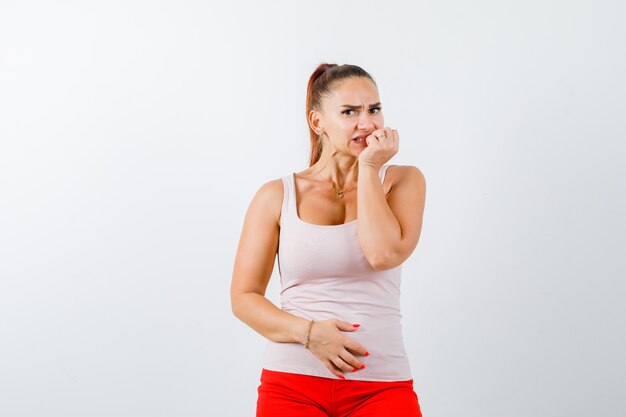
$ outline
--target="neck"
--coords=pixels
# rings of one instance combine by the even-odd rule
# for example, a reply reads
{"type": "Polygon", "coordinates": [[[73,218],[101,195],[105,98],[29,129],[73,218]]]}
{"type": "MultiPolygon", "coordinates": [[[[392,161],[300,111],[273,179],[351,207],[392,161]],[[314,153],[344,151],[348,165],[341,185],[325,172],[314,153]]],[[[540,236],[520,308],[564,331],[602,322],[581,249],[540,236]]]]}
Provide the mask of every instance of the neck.
{"type": "Polygon", "coordinates": [[[333,154],[323,151],[321,157],[315,164],[310,167],[311,173],[321,180],[332,184],[335,188],[340,190],[358,182],[358,158],[351,155],[341,154],[337,152],[333,154]]]}

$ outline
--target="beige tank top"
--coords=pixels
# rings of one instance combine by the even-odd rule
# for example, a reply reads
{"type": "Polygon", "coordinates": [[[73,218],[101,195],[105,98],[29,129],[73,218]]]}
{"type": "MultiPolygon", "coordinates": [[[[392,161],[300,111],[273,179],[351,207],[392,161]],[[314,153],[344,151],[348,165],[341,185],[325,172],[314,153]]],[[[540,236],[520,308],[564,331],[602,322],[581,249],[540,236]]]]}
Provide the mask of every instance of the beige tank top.
{"type": "MultiPolygon", "coordinates": [[[[297,316],[318,321],[333,318],[362,325],[357,331],[343,333],[349,337],[354,338],[364,345],[370,355],[358,357],[366,365],[365,369],[345,374],[346,379],[369,381],[403,381],[412,379],[410,364],[404,347],[401,323],[400,296],[401,265],[390,269],[379,271],[373,269],[366,260],[359,243],[357,233],[357,219],[341,225],[317,225],[303,221],[298,217],[296,209],[294,173],[282,178],[284,189],[278,252],[278,262],[281,284],[281,309],[297,316]]],[[[298,343],[279,343],[268,340],[262,363],[263,369],[331,378],[337,379],[314,354],[298,343]]],[[[381,168],[379,175],[383,183],[388,164],[381,168]]]]}

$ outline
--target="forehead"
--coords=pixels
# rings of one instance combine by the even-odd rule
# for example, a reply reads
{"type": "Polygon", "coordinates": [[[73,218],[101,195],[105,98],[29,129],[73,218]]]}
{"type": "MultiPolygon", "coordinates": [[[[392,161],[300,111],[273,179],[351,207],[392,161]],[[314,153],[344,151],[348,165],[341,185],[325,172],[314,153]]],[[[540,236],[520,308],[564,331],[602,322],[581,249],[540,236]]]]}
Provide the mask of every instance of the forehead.
{"type": "Polygon", "coordinates": [[[333,88],[332,93],[328,98],[331,102],[339,104],[353,104],[358,105],[363,102],[372,103],[379,101],[378,90],[372,81],[364,77],[353,77],[341,81],[333,88]]]}

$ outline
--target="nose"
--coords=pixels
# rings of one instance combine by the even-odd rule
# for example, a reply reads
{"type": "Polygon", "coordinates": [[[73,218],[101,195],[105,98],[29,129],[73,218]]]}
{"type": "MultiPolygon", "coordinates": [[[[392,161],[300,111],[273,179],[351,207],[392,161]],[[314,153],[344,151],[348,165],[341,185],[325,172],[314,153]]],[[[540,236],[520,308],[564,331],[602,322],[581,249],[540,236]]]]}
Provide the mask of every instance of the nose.
{"type": "Polygon", "coordinates": [[[376,116],[368,112],[361,112],[358,119],[358,129],[361,130],[372,131],[375,126],[373,119],[376,116]]]}

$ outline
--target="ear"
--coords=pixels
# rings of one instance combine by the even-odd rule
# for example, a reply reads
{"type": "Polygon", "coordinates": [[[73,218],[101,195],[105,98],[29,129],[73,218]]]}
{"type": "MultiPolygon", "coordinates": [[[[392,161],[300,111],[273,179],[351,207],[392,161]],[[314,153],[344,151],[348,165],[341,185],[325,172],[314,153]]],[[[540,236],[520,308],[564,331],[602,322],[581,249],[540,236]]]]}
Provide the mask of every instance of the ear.
{"type": "Polygon", "coordinates": [[[320,112],[319,112],[315,110],[311,110],[309,113],[308,118],[308,122],[310,126],[314,131],[323,130],[323,123],[320,112]]]}

